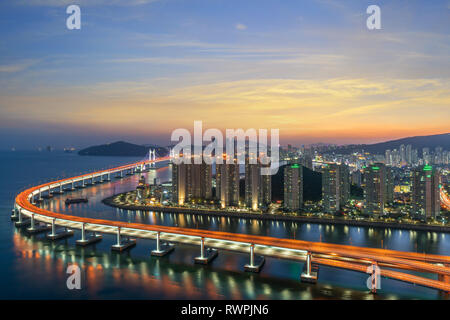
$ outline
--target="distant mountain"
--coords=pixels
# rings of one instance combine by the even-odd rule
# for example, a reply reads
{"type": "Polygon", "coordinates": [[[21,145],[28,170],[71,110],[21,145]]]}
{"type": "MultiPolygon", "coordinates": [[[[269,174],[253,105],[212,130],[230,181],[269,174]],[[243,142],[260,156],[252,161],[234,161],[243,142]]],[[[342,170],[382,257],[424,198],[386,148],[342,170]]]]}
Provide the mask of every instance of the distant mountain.
{"type": "Polygon", "coordinates": [[[385,150],[389,149],[391,150],[396,149],[398,150],[402,144],[406,146],[406,145],[411,144],[414,149],[418,149],[421,155],[422,148],[427,147],[432,151],[439,146],[446,150],[450,150],[450,133],[449,133],[435,135],[410,137],[394,140],[373,144],[351,145],[342,147],[337,149],[340,152],[345,153],[349,153],[358,150],[362,149],[373,154],[384,154],[385,150]]]}
{"type": "MultiPolygon", "coordinates": [[[[149,146],[138,145],[122,141],[90,147],[81,150],[77,153],[80,155],[101,156],[124,156],[143,157],[147,155],[150,148],[149,146]]],[[[159,157],[168,155],[168,150],[162,147],[154,146],[156,150],[156,156],[159,157]]]]}

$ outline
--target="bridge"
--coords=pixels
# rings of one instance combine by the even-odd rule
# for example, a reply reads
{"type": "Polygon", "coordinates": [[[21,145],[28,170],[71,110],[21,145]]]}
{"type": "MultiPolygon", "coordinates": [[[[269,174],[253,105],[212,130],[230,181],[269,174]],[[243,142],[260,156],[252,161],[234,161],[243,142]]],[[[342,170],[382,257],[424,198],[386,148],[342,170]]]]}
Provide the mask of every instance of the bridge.
{"type": "Polygon", "coordinates": [[[114,234],[117,240],[110,249],[121,252],[136,245],[136,238],[156,240],[156,249],[150,253],[155,256],[170,254],[176,243],[200,246],[200,252],[193,262],[206,264],[213,260],[220,250],[249,253],[249,262],[243,269],[252,272],[259,272],[263,266],[265,256],[304,262],[304,271],[300,277],[301,281],[314,283],[317,279],[319,265],[372,274],[372,292],[376,293],[378,276],[389,278],[440,290],[450,293],[450,256],[428,254],[316,242],[206,230],[123,222],[74,216],[50,211],[39,207],[38,203],[46,197],[105,181],[149,170],[158,162],[169,161],[171,157],[153,158],[152,159],[42,184],[23,191],[16,196],[12,217],[17,227],[27,227],[28,233],[48,232],[47,239],[55,240],[74,235],[74,229],[81,231],[81,238],[75,242],[79,245],[87,245],[102,240],[102,234],[114,234]],[[434,279],[411,274],[404,271],[414,271],[437,275],[434,279]]]}

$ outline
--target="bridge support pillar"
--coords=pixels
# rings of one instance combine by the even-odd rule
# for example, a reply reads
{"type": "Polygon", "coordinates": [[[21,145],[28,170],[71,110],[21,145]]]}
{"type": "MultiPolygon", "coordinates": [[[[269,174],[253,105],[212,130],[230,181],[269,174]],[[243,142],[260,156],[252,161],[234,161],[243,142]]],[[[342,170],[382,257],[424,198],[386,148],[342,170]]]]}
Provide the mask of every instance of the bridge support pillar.
{"type": "Polygon", "coordinates": [[[73,236],[74,232],[73,230],[66,229],[68,228],[66,227],[65,226],[63,231],[56,232],[56,219],[54,218],[52,219],[51,228],[51,232],[47,234],[47,239],[52,240],[56,240],[73,236]]]}
{"type": "Polygon", "coordinates": [[[16,206],[14,206],[14,208],[12,210],[11,220],[14,221],[16,221],[18,218],[18,210],[16,206]]]}
{"type": "Polygon", "coordinates": [[[45,224],[43,225],[38,222],[38,224],[35,223],[35,216],[36,215],[32,214],[30,220],[30,227],[26,229],[29,234],[35,234],[48,231],[51,228],[45,224]]]}
{"type": "Polygon", "coordinates": [[[204,237],[201,237],[200,250],[200,256],[194,258],[194,262],[198,264],[208,264],[214,259],[217,257],[218,253],[217,249],[211,248],[209,248],[205,249],[204,241],[204,237]]]}
{"type": "Polygon", "coordinates": [[[317,282],[318,274],[318,266],[313,264],[312,265],[312,261],[311,252],[307,252],[306,260],[305,263],[302,274],[301,275],[301,280],[302,282],[311,283],[315,283],[317,282]]]}
{"type": "Polygon", "coordinates": [[[121,231],[120,227],[117,227],[117,231],[116,235],[117,235],[117,243],[111,246],[111,250],[115,251],[122,252],[135,246],[136,244],[136,239],[130,239],[129,237],[125,240],[122,241],[121,236],[121,231]]]}
{"type": "Polygon", "coordinates": [[[72,179],[71,184],[70,190],[73,190],[71,191],[75,190],[74,182],[72,179]]]}
{"type": "Polygon", "coordinates": [[[29,218],[24,218],[22,213],[22,209],[20,207],[18,217],[18,221],[15,222],[15,226],[19,228],[26,227],[28,227],[30,225],[31,221],[29,218]]]}
{"type": "Polygon", "coordinates": [[[85,223],[82,223],[81,230],[81,239],[77,240],[76,241],[76,245],[83,246],[87,246],[87,245],[95,243],[101,240],[102,240],[102,235],[97,235],[94,231],[93,234],[90,236],[86,236],[85,225],[85,223]]]}
{"type": "Polygon", "coordinates": [[[156,237],[156,249],[151,251],[151,255],[160,257],[164,256],[168,254],[174,250],[174,245],[167,243],[160,244],[160,233],[158,230],[156,237]]]}
{"type": "Polygon", "coordinates": [[[110,171],[109,173],[108,171],[106,181],[111,181],[110,171]]]}
{"type": "Polygon", "coordinates": [[[248,272],[250,272],[259,273],[261,270],[265,262],[265,258],[262,256],[256,257],[256,259],[255,260],[254,248],[254,244],[251,244],[250,247],[250,263],[245,265],[244,266],[244,270],[248,272]]]}

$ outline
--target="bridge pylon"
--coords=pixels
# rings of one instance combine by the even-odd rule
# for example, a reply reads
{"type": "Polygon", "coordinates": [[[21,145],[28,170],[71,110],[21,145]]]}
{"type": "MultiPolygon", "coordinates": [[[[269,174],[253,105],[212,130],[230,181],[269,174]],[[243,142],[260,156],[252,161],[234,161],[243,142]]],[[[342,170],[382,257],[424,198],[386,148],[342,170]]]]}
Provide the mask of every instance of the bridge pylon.
{"type": "Polygon", "coordinates": [[[304,265],[302,274],[301,275],[301,282],[312,283],[316,283],[318,278],[318,266],[314,264],[312,264],[312,256],[311,252],[308,251],[306,257],[305,265],[304,265]]]}

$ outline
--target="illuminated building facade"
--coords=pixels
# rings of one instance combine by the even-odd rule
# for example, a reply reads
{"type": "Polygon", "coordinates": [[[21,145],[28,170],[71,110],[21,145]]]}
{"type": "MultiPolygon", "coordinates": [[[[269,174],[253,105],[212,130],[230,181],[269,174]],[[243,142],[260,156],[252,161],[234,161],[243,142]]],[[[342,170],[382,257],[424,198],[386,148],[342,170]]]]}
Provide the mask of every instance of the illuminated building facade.
{"type": "Polygon", "coordinates": [[[412,184],[411,188],[412,208],[412,215],[423,219],[430,218],[437,218],[440,214],[440,204],[439,181],[439,171],[430,165],[424,165],[413,170],[411,174],[411,180],[412,184]]]}
{"type": "Polygon", "coordinates": [[[223,164],[216,164],[216,197],[220,202],[221,207],[225,208],[229,206],[239,206],[239,164],[236,163],[232,164],[223,164]]]}
{"type": "Polygon", "coordinates": [[[288,165],[284,169],[284,208],[289,211],[297,211],[303,207],[303,167],[297,163],[288,165]]]}
{"type": "Polygon", "coordinates": [[[346,165],[330,164],[324,164],[322,171],[322,199],[323,203],[324,211],[329,213],[333,213],[340,210],[341,206],[346,204],[350,197],[350,179],[349,170],[346,165]]]}
{"type": "Polygon", "coordinates": [[[187,164],[183,163],[179,164],[171,163],[172,171],[172,202],[181,205],[187,202],[191,202],[197,200],[208,200],[212,199],[212,166],[206,163],[198,164],[187,164]]]}
{"type": "Polygon", "coordinates": [[[393,189],[394,187],[391,169],[382,163],[376,163],[364,168],[363,178],[364,202],[364,212],[371,215],[383,215],[385,206],[387,204],[393,202],[393,189]]]}
{"type": "Polygon", "coordinates": [[[245,205],[253,210],[266,207],[271,203],[271,175],[261,175],[261,168],[264,166],[259,163],[255,164],[250,164],[247,159],[245,166],[245,205]]]}

